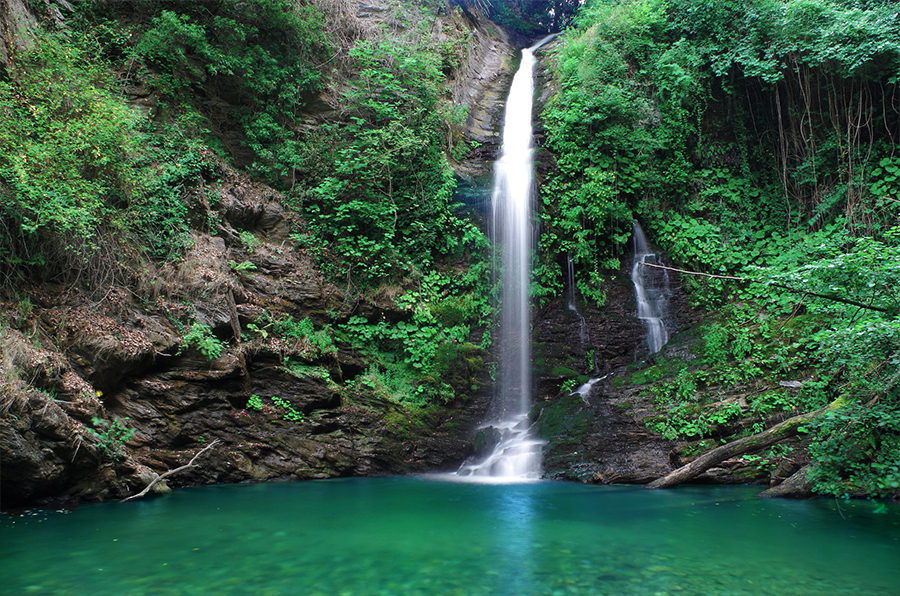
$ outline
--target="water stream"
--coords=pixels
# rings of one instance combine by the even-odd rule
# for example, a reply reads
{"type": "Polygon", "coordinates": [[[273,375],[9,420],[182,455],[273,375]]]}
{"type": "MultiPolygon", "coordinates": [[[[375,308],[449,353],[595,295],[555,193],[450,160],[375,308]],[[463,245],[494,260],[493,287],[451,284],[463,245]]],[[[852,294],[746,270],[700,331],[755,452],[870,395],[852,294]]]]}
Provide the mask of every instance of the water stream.
{"type": "Polygon", "coordinates": [[[651,267],[658,264],[658,255],[651,250],[641,227],[636,220],[633,225],[634,257],[631,278],[634,285],[638,316],[645,328],[647,344],[650,354],[658,353],[668,340],[668,334],[664,319],[666,313],[667,297],[669,286],[666,270],[651,267]]]}
{"type": "Polygon", "coordinates": [[[85,505],[69,513],[38,511],[22,517],[0,516],[0,593],[9,595],[74,596],[222,596],[255,594],[273,596],[573,596],[726,596],[886,596],[898,594],[898,562],[900,558],[900,505],[886,503],[887,513],[873,514],[876,502],[821,499],[807,501],[765,500],[752,496],[762,488],[685,486],[663,491],[646,491],[639,487],[583,485],[579,483],[538,482],[501,485],[436,481],[420,478],[365,478],[299,482],[197,487],[146,500],[85,505]]]}
{"type": "Polygon", "coordinates": [[[585,319],[578,310],[575,295],[574,267],[574,263],[572,259],[571,254],[567,254],[567,281],[569,293],[567,308],[578,317],[580,324],[579,337],[580,343],[583,347],[587,341],[587,325],[585,319]]]}
{"type": "Polygon", "coordinates": [[[456,474],[464,477],[501,479],[509,481],[538,479],[541,475],[541,450],[543,442],[532,437],[527,416],[532,402],[531,357],[531,305],[530,301],[531,259],[534,233],[533,218],[533,173],[532,118],[534,87],[535,50],[553,37],[549,37],[522,51],[520,67],[514,76],[505,108],[501,155],[495,166],[495,178],[492,199],[492,236],[495,247],[494,269],[500,279],[499,327],[494,341],[497,352],[498,376],[489,416],[489,425],[499,429],[501,437],[493,453],[481,461],[466,462],[456,474]]]}

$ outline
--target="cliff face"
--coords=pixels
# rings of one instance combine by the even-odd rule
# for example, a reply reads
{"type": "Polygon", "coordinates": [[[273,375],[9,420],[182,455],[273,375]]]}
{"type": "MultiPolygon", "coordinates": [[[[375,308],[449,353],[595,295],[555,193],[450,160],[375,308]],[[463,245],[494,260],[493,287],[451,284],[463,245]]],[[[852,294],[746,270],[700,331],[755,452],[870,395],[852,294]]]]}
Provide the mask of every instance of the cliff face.
{"type": "Polygon", "coordinates": [[[0,73],[5,73],[9,63],[16,51],[23,51],[31,47],[37,24],[37,20],[28,8],[24,0],[1,0],[0,5],[0,73]]]}
{"type": "MultiPolygon", "coordinates": [[[[460,397],[443,408],[408,409],[392,402],[380,388],[367,393],[350,389],[344,383],[365,372],[367,365],[349,344],[316,345],[307,334],[274,334],[271,324],[280,317],[311,321],[317,328],[346,321],[351,315],[396,322],[408,319],[412,312],[395,306],[392,294],[361,297],[325,278],[311,253],[288,242],[289,231],[304,226],[282,207],[284,197],[209,154],[209,171],[196,187],[184,189],[194,230],[190,249],[176,262],[143,265],[144,271],[119,272],[136,282],[130,286],[111,285],[93,293],[27,279],[3,291],[0,318],[0,453],[0,496],[3,508],[122,497],[140,490],[156,475],[184,464],[211,442],[220,441],[190,468],[170,478],[171,485],[364,475],[455,468],[467,455],[471,433],[485,409],[489,392],[469,385],[489,386],[477,355],[457,355],[453,367],[469,384],[455,388],[460,397]],[[209,332],[187,341],[192,330],[179,323],[187,315],[209,332]]],[[[469,112],[460,140],[483,143],[482,157],[489,160],[499,124],[496,119],[514,51],[501,31],[481,18],[450,9],[440,15],[435,32],[451,27],[469,30],[462,67],[448,74],[448,93],[469,112]]],[[[0,1],[0,69],[28,47],[38,19],[19,0],[0,1]]],[[[387,6],[377,2],[348,3],[351,12],[342,16],[359,28],[393,26],[387,6]]],[[[489,169],[479,155],[469,155],[460,172],[489,169]]],[[[145,109],[155,98],[128,88],[137,109],[145,109]]],[[[62,14],[55,2],[43,19],[62,14]]]]}
{"type": "Polygon", "coordinates": [[[191,250],[180,261],[160,268],[151,276],[152,284],[135,293],[113,288],[97,302],[84,295],[41,286],[23,287],[19,303],[4,302],[5,323],[0,331],[4,385],[0,432],[3,507],[63,500],[88,500],[121,497],[143,487],[157,473],[182,465],[212,440],[222,441],[196,467],[172,478],[175,485],[275,479],[297,479],[404,472],[455,466],[466,455],[468,430],[478,421],[486,399],[482,394],[411,420],[409,412],[382,397],[348,392],[340,383],[361,373],[365,365],[346,344],[320,351],[305,338],[277,338],[266,333],[259,315],[264,311],[314,320],[342,319],[352,313],[402,320],[409,315],[385,302],[350,303],[341,289],[324,279],[304,252],[283,247],[285,218],[276,194],[222,165],[221,177],[209,186],[221,198],[215,216],[221,223],[219,236],[196,233],[191,250]],[[236,347],[217,355],[183,344],[184,330],[174,321],[187,309],[218,338],[241,337],[236,347]],[[98,426],[92,418],[117,419],[134,434],[120,439],[116,427],[98,426]],[[250,251],[238,240],[239,233],[252,233],[259,243],[250,251]],[[243,272],[234,272],[234,262],[253,264],[243,272]],[[257,322],[262,332],[248,332],[257,322]]]}

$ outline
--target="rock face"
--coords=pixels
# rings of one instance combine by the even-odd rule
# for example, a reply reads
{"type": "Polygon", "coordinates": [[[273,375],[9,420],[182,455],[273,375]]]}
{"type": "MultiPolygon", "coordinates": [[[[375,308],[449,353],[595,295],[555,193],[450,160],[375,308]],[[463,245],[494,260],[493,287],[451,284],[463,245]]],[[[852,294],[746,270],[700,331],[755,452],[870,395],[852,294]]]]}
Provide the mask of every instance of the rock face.
{"type": "Polygon", "coordinates": [[[34,38],[37,21],[29,9],[25,0],[0,0],[0,74],[5,73],[10,60],[14,58],[15,52],[25,50],[33,46],[34,38]]]}
{"type": "MultiPolygon", "coordinates": [[[[667,328],[670,340],[657,355],[649,355],[644,339],[644,328],[636,316],[634,292],[627,267],[610,275],[605,286],[607,301],[602,309],[577,303],[585,325],[563,299],[555,301],[538,314],[535,324],[535,376],[538,380],[538,400],[531,413],[536,433],[546,441],[544,465],[546,477],[594,483],[648,483],[665,475],[721,443],[746,435],[754,426],[769,427],[782,420],[783,412],[762,417],[749,410],[737,420],[712,426],[694,440],[666,440],[644,424],[667,414],[667,406],[656,399],[660,385],[674,381],[679,369],[699,360],[703,351],[698,329],[704,322],[701,312],[690,308],[677,275],[670,273],[671,290],[667,328]]],[[[767,466],[757,466],[740,456],[725,460],[692,480],[697,483],[724,484],[767,484],[773,488],[759,496],[807,497],[812,493],[803,468],[810,461],[801,440],[793,438],[782,444],[783,454],[772,458],[767,466]]],[[[703,392],[716,396],[709,401],[741,403],[746,396],[759,392],[759,388],[735,382],[719,385],[715,383],[693,391],[697,402],[704,403],[703,392]]],[[[630,254],[622,262],[631,263],[630,254]]]]}
{"type": "MultiPolygon", "coordinates": [[[[607,302],[602,308],[577,302],[577,306],[582,319],[568,307],[568,300],[557,299],[538,314],[535,326],[535,375],[538,380],[538,401],[532,411],[538,434],[548,441],[545,451],[545,473],[552,478],[608,483],[645,483],[665,473],[669,466],[669,454],[675,445],[648,432],[639,421],[652,411],[652,401],[641,397],[639,391],[619,391],[614,383],[637,358],[643,356],[644,329],[636,315],[633,286],[625,269],[610,275],[606,286],[607,302]],[[574,391],[591,380],[590,388],[584,388],[581,395],[574,391]]],[[[673,331],[683,324],[675,307],[668,325],[673,331]]]]}
{"type": "Polygon", "coordinates": [[[460,133],[460,142],[468,142],[472,148],[463,158],[454,164],[455,171],[465,181],[470,182],[491,173],[500,148],[505,100],[516,68],[517,50],[506,31],[480,16],[463,12],[463,20],[471,35],[465,58],[448,82],[453,103],[465,109],[466,117],[460,133]]]}
{"type": "MultiPolygon", "coordinates": [[[[273,318],[309,319],[317,328],[355,316],[401,322],[411,314],[396,307],[389,294],[350,299],[341,288],[325,279],[308,252],[293,248],[288,235],[305,224],[290,220],[277,193],[217,161],[216,173],[185,193],[195,231],[189,251],[177,262],[161,264],[131,278],[141,280],[135,289],[111,288],[97,296],[80,295],[68,287],[24,286],[0,298],[0,508],[125,497],[140,490],[157,475],[184,464],[213,440],[221,441],[191,468],[166,479],[173,486],[207,483],[314,478],[455,469],[471,450],[471,436],[488,403],[488,391],[472,389],[476,356],[460,355],[455,367],[469,382],[456,393],[463,396],[443,409],[412,412],[376,393],[348,390],[344,383],[365,372],[367,366],[349,345],[315,346],[307,339],[288,338],[266,331],[273,318]],[[185,343],[187,320],[209,331],[200,343],[185,343]]],[[[503,32],[492,23],[447,5],[438,11],[435,36],[450,27],[467,33],[468,47],[460,48],[460,62],[448,74],[447,96],[469,113],[458,140],[481,145],[457,166],[461,174],[490,170],[514,49],[503,32]]],[[[31,45],[37,21],[23,0],[0,0],[0,69],[31,45]]],[[[375,0],[340,4],[327,16],[359,40],[375,27],[404,28],[394,5],[375,0]]],[[[197,101],[211,120],[229,110],[227,85],[197,101]]],[[[155,99],[150,89],[138,85],[124,89],[135,108],[154,113],[155,99]]],[[[67,4],[56,0],[39,17],[59,23],[67,4]]],[[[325,97],[308,102],[311,110],[334,110],[325,97]]],[[[222,137],[223,145],[239,147],[242,139],[222,137]]],[[[239,166],[242,154],[235,149],[232,158],[239,166]]],[[[487,387],[487,377],[473,385],[487,387]]]]}
{"type": "MultiPolygon", "coordinates": [[[[291,338],[265,332],[265,314],[311,320],[317,325],[357,315],[402,320],[410,316],[386,301],[349,302],[341,289],[323,278],[304,251],[284,247],[287,223],[276,193],[223,166],[215,185],[218,209],[203,216],[217,223],[219,236],[196,233],[191,249],[179,262],[159,267],[138,296],[114,288],[89,308],[84,305],[88,297],[39,287],[23,288],[30,300],[3,303],[5,325],[0,330],[0,414],[2,508],[49,503],[117,498],[138,492],[156,475],[184,464],[214,439],[221,442],[191,468],[167,480],[174,486],[197,484],[380,474],[455,468],[468,454],[472,429],[481,418],[488,398],[465,387],[469,397],[439,411],[425,411],[419,417],[382,397],[348,390],[340,385],[366,369],[348,344],[319,349],[307,337],[291,338]],[[183,343],[178,321],[193,320],[211,330],[210,341],[229,342],[229,349],[214,353],[183,343]],[[256,239],[248,248],[247,233],[256,239]]],[[[197,194],[193,203],[200,212],[209,207],[197,194]]]]}

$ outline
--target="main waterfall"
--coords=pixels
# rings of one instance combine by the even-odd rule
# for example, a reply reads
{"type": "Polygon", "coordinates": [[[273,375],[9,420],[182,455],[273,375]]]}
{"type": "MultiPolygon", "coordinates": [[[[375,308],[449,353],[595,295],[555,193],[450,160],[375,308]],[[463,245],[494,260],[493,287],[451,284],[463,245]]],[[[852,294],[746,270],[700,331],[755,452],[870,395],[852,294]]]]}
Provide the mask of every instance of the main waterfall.
{"type": "Polygon", "coordinates": [[[541,475],[541,448],[544,443],[531,436],[528,415],[532,400],[531,373],[531,327],[529,294],[533,230],[533,172],[532,115],[534,88],[535,50],[553,37],[551,36],[522,51],[521,64],[513,79],[505,111],[501,156],[495,165],[495,179],[492,200],[492,236],[495,248],[494,269],[499,276],[501,285],[499,331],[494,343],[497,350],[499,372],[488,425],[499,430],[500,440],[493,452],[484,461],[464,464],[457,472],[458,476],[492,478],[504,481],[538,479],[541,475]]]}

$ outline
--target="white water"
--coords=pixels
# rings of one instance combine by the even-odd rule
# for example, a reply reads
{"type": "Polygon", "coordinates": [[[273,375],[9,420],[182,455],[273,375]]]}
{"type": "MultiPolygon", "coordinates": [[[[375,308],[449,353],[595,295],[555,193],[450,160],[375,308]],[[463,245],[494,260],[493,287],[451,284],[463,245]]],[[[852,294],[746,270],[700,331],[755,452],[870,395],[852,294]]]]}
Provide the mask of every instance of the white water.
{"type": "Polygon", "coordinates": [[[567,254],[567,280],[569,291],[568,309],[574,313],[579,318],[580,324],[580,328],[579,337],[581,345],[584,346],[587,340],[587,327],[585,318],[580,313],[577,308],[575,296],[574,265],[571,254],[567,254]]]}
{"type": "Polygon", "coordinates": [[[498,352],[499,373],[490,415],[492,422],[486,425],[500,429],[501,439],[491,455],[482,461],[464,464],[457,472],[457,476],[507,482],[539,479],[541,475],[541,450],[543,443],[532,436],[527,415],[532,403],[530,298],[529,293],[533,236],[533,172],[532,117],[535,57],[532,52],[552,38],[547,38],[522,52],[521,64],[513,79],[505,111],[501,156],[495,165],[495,180],[492,201],[492,232],[496,249],[494,267],[501,280],[499,330],[495,342],[498,352]]]}
{"type": "Polygon", "coordinates": [[[578,394],[586,405],[590,405],[589,398],[591,392],[594,384],[608,377],[610,375],[608,374],[602,377],[592,378],[568,395],[573,395],[578,394]]]}
{"type": "Polygon", "coordinates": [[[634,285],[638,312],[638,316],[644,325],[646,333],[647,345],[650,354],[658,352],[668,340],[668,334],[664,321],[668,289],[668,276],[665,270],[656,268],[648,265],[658,264],[658,255],[650,250],[645,236],[639,224],[636,220],[633,224],[634,257],[631,278],[634,285]]]}

